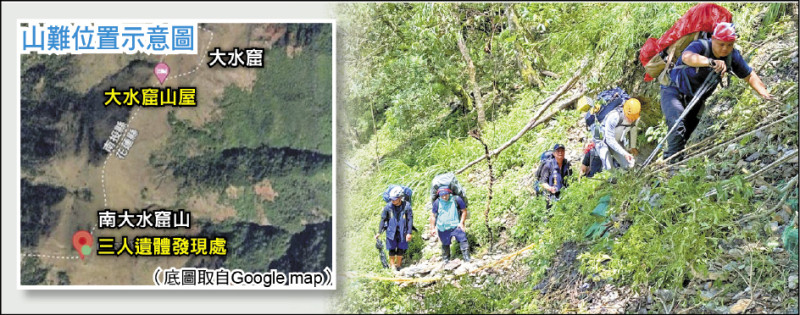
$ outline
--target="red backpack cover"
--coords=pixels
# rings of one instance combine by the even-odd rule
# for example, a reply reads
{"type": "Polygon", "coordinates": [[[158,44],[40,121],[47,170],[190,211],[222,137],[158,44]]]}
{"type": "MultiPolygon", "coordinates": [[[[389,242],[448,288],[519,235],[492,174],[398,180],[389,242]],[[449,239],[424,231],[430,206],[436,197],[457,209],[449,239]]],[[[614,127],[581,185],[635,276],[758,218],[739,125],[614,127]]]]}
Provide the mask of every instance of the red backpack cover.
{"type": "MultiPolygon", "coordinates": [[[[704,31],[712,34],[715,24],[722,22],[732,22],[732,14],[725,8],[715,4],[709,3],[701,3],[691,8],[667,31],[659,38],[649,38],[640,50],[639,58],[642,65],[647,65],[652,58],[682,37],[692,33],[704,31]]],[[[649,82],[655,79],[646,73],[644,81],[649,82]]]]}

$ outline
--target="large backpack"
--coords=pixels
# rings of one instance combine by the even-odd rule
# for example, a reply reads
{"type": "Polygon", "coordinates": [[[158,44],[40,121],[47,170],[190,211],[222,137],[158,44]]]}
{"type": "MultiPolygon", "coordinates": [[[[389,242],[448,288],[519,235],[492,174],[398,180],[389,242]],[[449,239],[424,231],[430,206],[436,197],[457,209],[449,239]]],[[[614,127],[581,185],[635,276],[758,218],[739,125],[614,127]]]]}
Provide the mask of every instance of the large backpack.
{"type": "Polygon", "coordinates": [[[670,80],[669,73],[674,67],[678,58],[681,58],[683,52],[688,45],[695,40],[700,39],[707,39],[711,37],[708,32],[703,31],[701,32],[695,32],[684,36],[680,38],[674,43],[660,52],[649,61],[645,66],[646,74],[657,79],[661,85],[670,85],[670,80]]]}
{"type": "Polygon", "coordinates": [[[448,186],[452,192],[452,194],[461,197],[466,207],[468,203],[465,189],[461,186],[456,178],[454,173],[450,172],[448,173],[440,174],[434,177],[431,183],[431,187],[430,191],[431,197],[431,203],[435,202],[438,197],[438,189],[443,186],[448,186]]]}
{"type": "Polygon", "coordinates": [[[390,195],[391,190],[396,187],[401,187],[403,190],[404,196],[404,200],[411,202],[412,198],[413,191],[408,187],[400,185],[390,184],[388,187],[382,194],[383,199],[385,202],[389,202],[391,200],[390,195]]]}
{"type": "Polygon", "coordinates": [[[621,108],[624,102],[631,97],[622,89],[616,86],[616,88],[605,90],[598,94],[596,103],[586,114],[585,118],[586,126],[590,128],[596,123],[602,123],[602,122],[607,114],[616,109],[621,108]]]}
{"type": "Polygon", "coordinates": [[[540,194],[539,179],[544,171],[545,167],[544,167],[549,160],[553,158],[553,150],[547,150],[540,155],[540,163],[535,173],[535,177],[534,188],[536,194],[540,194]]]}
{"type": "Polygon", "coordinates": [[[670,85],[669,70],[674,66],[675,62],[681,55],[684,49],[694,40],[708,38],[708,34],[712,33],[715,25],[721,22],[732,22],[732,15],[726,8],[710,3],[701,3],[691,8],[667,31],[659,38],[649,38],[639,51],[639,59],[646,71],[644,80],[648,82],[658,78],[659,83],[663,85],[670,85]]]}

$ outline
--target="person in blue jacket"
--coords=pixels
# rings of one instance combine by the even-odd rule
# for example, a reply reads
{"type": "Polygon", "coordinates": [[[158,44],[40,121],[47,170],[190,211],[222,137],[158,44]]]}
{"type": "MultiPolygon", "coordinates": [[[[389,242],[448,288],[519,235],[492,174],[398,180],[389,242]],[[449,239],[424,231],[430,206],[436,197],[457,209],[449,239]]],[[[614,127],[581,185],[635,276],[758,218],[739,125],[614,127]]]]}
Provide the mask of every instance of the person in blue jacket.
{"type": "Polygon", "coordinates": [[[581,169],[580,175],[588,177],[592,177],[603,170],[603,164],[601,159],[594,147],[594,143],[593,142],[588,145],[584,151],[584,155],[582,160],[581,169]]]}
{"type": "Polygon", "coordinates": [[[441,242],[443,262],[446,263],[450,261],[450,245],[454,236],[459,243],[464,262],[470,262],[469,245],[466,234],[465,222],[467,217],[467,212],[466,205],[461,197],[454,195],[448,186],[442,186],[437,191],[438,197],[432,204],[432,215],[430,221],[430,230],[432,236],[438,236],[441,242]]]}
{"type": "Polygon", "coordinates": [[[386,205],[381,212],[381,216],[378,233],[375,235],[375,239],[379,238],[381,233],[386,232],[386,247],[389,252],[389,264],[392,269],[399,270],[402,265],[402,258],[408,248],[408,244],[411,240],[413,223],[413,215],[411,203],[405,199],[402,187],[397,186],[390,191],[389,195],[391,200],[386,205]]]}
{"type": "MultiPolygon", "coordinates": [[[[768,100],[772,97],[759,77],[751,68],[743,58],[739,50],[734,48],[734,43],[737,37],[733,23],[718,23],[715,27],[711,40],[703,39],[695,40],[688,45],[669,74],[671,82],[669,86],[661,85],[661,108],[666,120],[668,128],[672,127],[698,91],[705,79],[712,71],[718,73],[722,76],[729,71],[743,79],[763,98],[768,100]]],[[[706,100],[715,90],[716,85],[700,96],[698,102],[678,125],[674,132],[667,138],[668,145],[662,158],[666,159],[684,149],[685,144],[699,123],[706,100]]],[[[678,162],[681,157],[679,156],[670,160],[670,162],[678,162]]]]}
{"type": "Polygon", "coordinates": [[[539,180],[541,188],[548,193],[545,193],[547,205],[547,209],[551,208],[553,202],[557,201],[560,197],[561,189],[568,186],[564,179],[572,175],[571,165],[569,161],[565,159],[565,147],[561,144],[556,144],[553,149],[553,158],[547,160],[539,180]]]}

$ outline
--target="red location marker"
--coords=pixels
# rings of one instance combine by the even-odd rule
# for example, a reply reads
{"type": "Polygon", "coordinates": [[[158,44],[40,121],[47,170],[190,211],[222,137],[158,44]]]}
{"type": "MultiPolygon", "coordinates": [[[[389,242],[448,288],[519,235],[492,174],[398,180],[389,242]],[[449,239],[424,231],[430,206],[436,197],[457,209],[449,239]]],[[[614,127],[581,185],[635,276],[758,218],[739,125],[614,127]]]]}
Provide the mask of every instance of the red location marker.
{"type": "Polygon", "coordinates": [[[76,250],[79,254],[80,258],[83,260],[85,255],[89,255],[91,252],[93,241],[92,235],[88,231],[82,230],[74,233],[73,238],[73,245],[76,250]]]}

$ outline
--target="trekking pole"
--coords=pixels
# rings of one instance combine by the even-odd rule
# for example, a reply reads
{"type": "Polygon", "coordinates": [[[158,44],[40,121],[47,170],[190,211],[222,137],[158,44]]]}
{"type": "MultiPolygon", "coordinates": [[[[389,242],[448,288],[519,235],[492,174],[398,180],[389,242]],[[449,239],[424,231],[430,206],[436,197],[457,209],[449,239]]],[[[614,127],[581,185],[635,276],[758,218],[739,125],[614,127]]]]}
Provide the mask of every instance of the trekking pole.
{"type": "Polygon", "coordinates": [[[678,125],[698,102],[699,100],[708,89],[715,84],[719,75],[716,75],[716,72],[711,72],[707,77],[691,101],[689,105],[685,108],[683,112],[673,125],[668,132],[665,137],[660,140],[656,148],[652,151],[650,155],[641,166],[642,169],[649,164],[662,147],[663,144],[672,133],[676,130],[678,125]]]}

